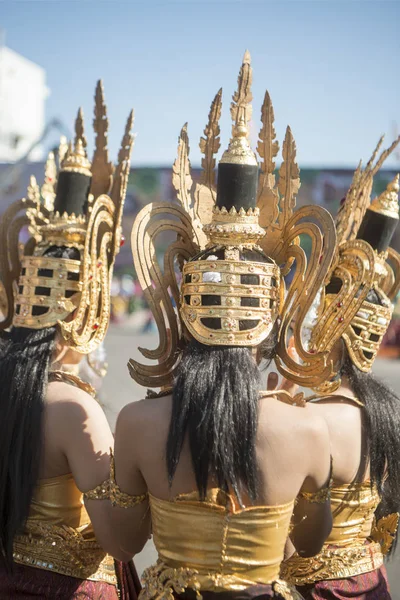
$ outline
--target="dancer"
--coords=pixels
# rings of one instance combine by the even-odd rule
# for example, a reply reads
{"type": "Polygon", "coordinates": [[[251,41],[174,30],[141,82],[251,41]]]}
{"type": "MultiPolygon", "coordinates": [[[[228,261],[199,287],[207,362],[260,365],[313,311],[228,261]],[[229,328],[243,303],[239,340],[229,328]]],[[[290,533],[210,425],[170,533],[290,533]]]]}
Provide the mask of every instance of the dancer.
{"type": "Polygon", "coordinates": [[[58,175],[53,157],[47,162],[45,183],[40,189],[32,177],[26,198],[11,205],[0,221],[1,273],[6,299],[0,346],[0,404],[2,412],[0,427],[0,598],[91,599],[136,598],[138,586],[133,568],[116,564],[108,552],[126,561],[126,555],[116,546],[105,503],[84,507],[82,494],[102,481],[109,467],[109,450],[114,440],[102,409],[92,396],[93,389],[76,375],[75,365],[103,341],[109,322],[109,286],[121,240],[121,223],[133,139],[131,133],[133,114],[129,116],[115,173],[107,152],[107,116],[100,81],[96,88],[95,120],[96,144],[92,165],[87,158],[82,113],[77,113],[75,144],[60,148],[60,167],[58,175]],[[27,225],[31,236],[21,249],[18,233],[27,225]]]}
{"type": "MultiPolygon", "coordinates": [[[[310,291],[319,288],[329,267],[335,243],[333,222],[324,209],[312,209],[313,221],[319,220],[321,229],[311,223],[306,207],[292,215],[299,183],[294,141],[289,128],[286,135],[279,183],[269,195],[264,182],[257,197],[258,163],[248,141],[248,125],[251,115],[251,57],[246,52],[231,108],[233,131],[231,141],[218,166],[218,189],[214,197],[214,154],[219,148],[220,91],[214,99],[202,144],[204,173],[200,183],[192,187],[186,126],[182,129],[173,177],[179,203],[153,203],[139,212],[132,233],[135,268],[161,334],[157,350],[141,350],[146,357],[157,361],[157,366],[130,361],[131,376],[144,385],[163,388],[160,394],[151,393],[146,400],[126,406],[119,415],[116,431],[115,464],[111,479],[94,493],[104,499],[107,486],[113,502],[115,495],[125,494],[126,508],[113,508],[115,531],[122,549],[133,554],[142,549],[151,525],[159,561],[144,572],[141,598],[220,598],[301,598],[297,592],[278,578],[292,512],[297,523],[295,544],[303,556],[317,553],[331,528],[331,514],[329,502],[330,457],[328,435],[323,419],[277,400],[278,393],[262,392],[257,358],[274,354],[278,315],[290,311],[295,297],[307,307],[307,294],[301,284],[307,282],[310,291]],[[156,263],[155,237],[169,228],[179,234],[165,251],[163,271],[156,263]],[[296,243],[301,232],[312,233],[316,260],[306,265],[296,243]],[[294,284],[284,305],[284,283],[277,263],[289,271],[294,257],[298,257],[294,284]],[[183,269],[180,295],[174,268],[183,269]],[[259,225],[259,207],[268,231],[259,225]],[[319,261],[324,236],[326,255],[319,261]],[[180,313],[174,310],[171,293],[180,313]]],[[[273,178],[273,159],[278,150],[272,124],[272,107],[267,93],[263,107],[259,151],[264,160],[261,181],[273,178]]],[[[308,356],[322,371],[331,371],[319,353],[308,356]]],[[[290,358],[284,341],[279,348],[283,363],[290,358]]]]}
{"type": "Polygon", "coordinates": [[[282,575],[297,586],[306,599],[355,598],[383,600],[390,598],[383,555],[389,551],[395,537],[400,506],[400,399],[370,372],[381,342],[390,322],[392,310],[391,301],[396,296],[400,283],[400,257],[389,245],[398,221],[399,177],[394,179],[383,193],[371,201],[373,178],[385,159],[398,143],[399,139],[374,163],[381,141],[364,171],[359,167],[337,218],[338,247],[337,258],[320,306],[316,303],[316,321],[312,323],[311,348],[320,351],[325,347],[335,364],[337,376],[319,388],[315,397],[311,397],[307,409],[310,415],[323,415],[329,427],[333,459],[333,480],[332,495],[333,529],[319,555],[310,560],[295,553],[282,569],[282,575]]]}

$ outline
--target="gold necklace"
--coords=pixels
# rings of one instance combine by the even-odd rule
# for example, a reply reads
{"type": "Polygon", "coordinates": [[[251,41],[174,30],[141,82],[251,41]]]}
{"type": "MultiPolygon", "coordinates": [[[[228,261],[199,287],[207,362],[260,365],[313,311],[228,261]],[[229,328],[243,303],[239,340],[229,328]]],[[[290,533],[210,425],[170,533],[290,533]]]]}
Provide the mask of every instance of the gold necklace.
{"type": "Polygon", "coordinates": [[[96,396],[96,391],[94,387],[90,384],[82,380],[79,376],[71,372],[58,369],[53,370],[49,370],[49,380],[58,381],[64,381],[68,383],[72,384],[79,388],[83,390],[95,398],[96,396]]]}

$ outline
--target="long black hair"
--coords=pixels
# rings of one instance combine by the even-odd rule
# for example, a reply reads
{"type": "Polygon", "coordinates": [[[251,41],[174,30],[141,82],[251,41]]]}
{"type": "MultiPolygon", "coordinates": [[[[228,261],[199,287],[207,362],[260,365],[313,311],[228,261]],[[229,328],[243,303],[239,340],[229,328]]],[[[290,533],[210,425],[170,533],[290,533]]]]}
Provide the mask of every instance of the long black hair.
{"type": "MultiPolygon", "coordinates": [[[[28,516],[33,493],[38,480],[42,454],[42,425],[45,395],[48,382],[48,370],[55,347],[56,326],[42,329],[14,328],[3,334],[0,340],[0,537],[1,562],[9,569],[13,562],[13,544],[15,536],[22,528],[28,516]]],[[[48,257],[79,259],[79,254],[77,250],[64,247],[52,247],[45,253],[48,257]]],[[[36,294],[47,294],[48,288],[36,288],[36,294]]],[[[44,269],[37,274],[45,277],[51,275],[44,269]]],[[[40,307],[34,307],[32,313],[39,315],[40,307]]]]}
{"type": "Polygon", "coordinates": [[[186,432],[188,433],[192,463],[200,498],[205,499],[209,477],[212,474],[216,479],[219,487],[227,491],[231,488],[240,500],[240,489],[244,487],[253,501],[257,496],[257,472],[255,448],[255,441],[258,419],[258,409],[260,382],[260,372],[249,348],[214,346],[206,346],[194,340],[186,348],[179,366],[173,392],[172,411],[167,444],[167,466],[169,479],[171,483],[177,468],[186,432]]]}

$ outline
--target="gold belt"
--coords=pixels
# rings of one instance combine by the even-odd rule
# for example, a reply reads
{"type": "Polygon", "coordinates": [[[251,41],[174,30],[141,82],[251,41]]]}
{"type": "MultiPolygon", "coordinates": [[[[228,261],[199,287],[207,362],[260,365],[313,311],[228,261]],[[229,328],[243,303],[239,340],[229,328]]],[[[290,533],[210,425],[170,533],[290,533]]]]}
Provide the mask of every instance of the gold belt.
{"type": "Polygon", "coordinates": [[[81,534],[72,528],[56,526],[45,523],[33,523],[28,521],[26,533],[17,535],[14,541],[13,558],[16,563],[58,573],[64,575],[77,578],[103,582],[115,585],[117,584],[113,558],[105,553],[95,540],[91,541],[85,540],[81,534]]]}
{"type": "MultiPolygon", "coordinates": [[[[193,590],[199,600],[203,597],[201,591],[209,591],[224,592],[229,591],[233,593],[254,585],[262,585],[256,581],[244,581],[243,575],[235,577],[235,574],[207,573],[200,573],[197,569],[185,567],[173,567],[166,565],[160,558],[155,565],[144,570],[142,577],[142,589],[139,595],[139,600],[154,600],[162,598],[173,599],[175,594],[183,594],[187,588],[193,590]]],[[[296,589],[285,581],[278,579],[270,583],[274,592],[279,593],[284,600],[304,600],[296,589]]]]}
{"type": "Polygon", "coordinates": [[[370,542],[366,544],[346,547],[337,547],[325,545],[320,553],[314,557],[304,558],[296,554],[282,564],[281,573],[281,577],[293,585],[300,585],[311,584],[323,580],[341,579],[358,575],[370,572],[380,568],[383,564],[383,557],[380,544],[375,542],[370,542]]]}

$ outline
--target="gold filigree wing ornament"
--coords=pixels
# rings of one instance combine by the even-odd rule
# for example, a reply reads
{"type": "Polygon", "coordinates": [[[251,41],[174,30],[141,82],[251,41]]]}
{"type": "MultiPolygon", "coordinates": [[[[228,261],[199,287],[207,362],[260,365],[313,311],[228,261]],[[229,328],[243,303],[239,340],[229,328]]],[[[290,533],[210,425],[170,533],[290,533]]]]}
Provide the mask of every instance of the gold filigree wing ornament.
{"type": "Polygon", "coordinates": [[[179,279],[180,267],[203,247],[206,240],[193,197],[193,183],[189,158],[189,142],[186,124],[182,129],[179,136],[177,158],[173,166],[172,181],[177,194],[177,202],[169,203],[153,203],[146,206],[140,211],[135,220],[132,231],[131,238],[134,266],[141,286],[158,328],[159,342],[157,348],[150,350],[139,348],[143,356],[149,360],[157,361],[157,364],[142,364],[130,358],[128,365],[129,371],[133,379],[145,387],[167,387],[171,385],[184,343],[183,336],[183,328],[177,308],[180,302],[179,279]],[[165,236],[167,232],[172,232],[174,238],[165,249],[162,267],[158,262],[157,251],[158,236],[165,236]]]}
{"type": "Polygon", "coordinates": [[[0,277],[3,291],[2,314],[2,319],[0,323],[0,330],[8,329],[12,324],[15,310],[15,300],[17,289],[17,283],[22,270],[21,259],[24,255],[31,255],[36,245],[42,239],[38,228],[48,222],[48,212],[41,202],[40,190],[34,177],[31,177],[26,198],[18,200],[9,206],[0,218],[0,277]],[[26,242],[21,241],[21,233],[24,228],[29,230],[30,236],[26,242]]]}
{"type": "Polygon", "coordinates": [[[222,90],[219,90],[212,102],[206,127],[200,142],[200,149],[203,155],[202,162],[202,174],[199,182],[193,183],[189,155],[190,149],[186,123],[179,134],[177,155],[172,172],[172,184],[175,189],[177,202],[169,203],[154,203],[144,207],[136,217],[131,236],[133,259],[137,275],[146,299],[153,314],[159,332],[159,345],[152,350],[138,348],[147,360],[157,360],[157,365],[143,364],[131,359],[128,364],[130,375],[140,384],[150,388],[157,387],[165,388],[172,385],[174,375],[184,344],[184,327],[177,309],[180,301],[179,287],[183,263],[199,252],[208,242],[202,227],[211,221],[216,192],[215,187],[215,155],[220,147],[219,134],[219,121],[221,113],[222,90]],[[162,267],[158,262],[156,246],[158,242],[158,236],[164,237],[171,231],[176,241],[171,241],[165,250],[162,267]]]}
{"type": "MultiPolygon", "coordinates": [[[[323,298],[323,310],[313,330],[311,338],[311,349],[330,352],[339,339],[344,336],[355,316],[360,310],[373,284],[374,276],[375,255],[369,244],[362,240],[351,240],[339,246],[339,257],[335,265],[333,275],[324,291],[323,298]]],[[[340,380],[332,381],[328,378],[322,390],[331,392],[340,385],[340,380]]],[[[312,386],[318,388],[318,384],[312,386]]]]}
{"type": "Polygon", "coordinates": [[[275,177],[275,161],[279,148],[274,127],[274,112],[270,96],[266,92],[261,113],[262,127],[259,134],[258,151],[261,157],[261,169],[257,205],[260,211],[260,224],[266,229],[266,235],[260,241],[260,245],[265,253],[273,258],[285,277],[293,268],[292,281],[280,312],[282,318],[276,360],[277,368],[282,374],[303,385],[309,385],[313,382],[329,377],[332,372],[332,365],[327,363],[326,353],[321,351],[310,353],[303,344],[302,328],[305,318],[313,302],[329,271],[334,255],[336,238],[333,219],[324,208],[316,206],[306,206],[296,211],[296,198],[300,185],[300,172],[296,160],[296,145],[290,127],[287,128],[283,145],[283,159],[279,172],[279,182],[275,177]],[[289,354],[288,345],[292,333],[300,362],[294,361],[289,354]],[[300,243],[301,237],[309,239],[311,250],[308,258],[300,243]]]}

